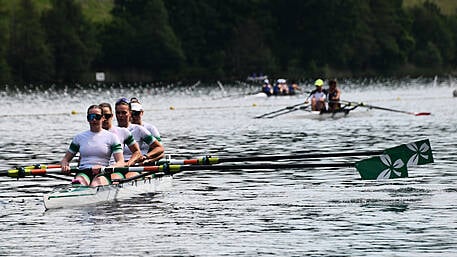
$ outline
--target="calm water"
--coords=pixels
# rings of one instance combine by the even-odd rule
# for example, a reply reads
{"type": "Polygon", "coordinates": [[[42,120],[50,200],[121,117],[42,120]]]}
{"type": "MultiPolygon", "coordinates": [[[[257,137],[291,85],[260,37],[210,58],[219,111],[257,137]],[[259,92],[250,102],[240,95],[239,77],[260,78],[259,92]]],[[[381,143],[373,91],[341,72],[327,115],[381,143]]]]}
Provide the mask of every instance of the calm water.
{"type": "MultiPolygon", "coordinates": [[[[410,178],[387,181],[361,181],[355,168],[326,169],[322,168],[256,171],[245,170],[183,172],[174,177],[173,184],[156,193],[117,202],[79,208],[44,211],[41,195],[66,181],[49,178],[30,178],[18,180],[0,177],[0,256],[266,256],[334,255],[353,256],[453,256],[457,250],[457,142],[457,98],[452,97],[452,92],[457,86],[448,80],[438,81],[424,80],[342,82],[343,99],[414,112],[432,112],[432,116],[416,116],[376,110],[364,115],[324,121],[304,119],[298,111],[272,119],[253,119],[258,115],[301,102],[305,97],[262,98],[253,96],[240,97],[256,89],[243,84],[204,86],[198,83],[191,85],[123,85],[119,89],[41,90],[8,90],[0,93],[3,111],[0,117],[0,169],[4,170],[16,165],[54,162],[60,160],[73,136],[88,128],[84,112],[89,105],[107,101],[113,103],[118,97],[139,97],[146,109],[144,119],[156,125],[161,132],[167,153],[179,159],[208,155],[219,156],[251,156],[267,154],[289,154],[307,152],[326,152],[379,150],[429,137],[436,163],[410,168],[410,178]]],[[[328,162],[341,161],[353,163],[354,159],[329,159],[328,162]]]]}

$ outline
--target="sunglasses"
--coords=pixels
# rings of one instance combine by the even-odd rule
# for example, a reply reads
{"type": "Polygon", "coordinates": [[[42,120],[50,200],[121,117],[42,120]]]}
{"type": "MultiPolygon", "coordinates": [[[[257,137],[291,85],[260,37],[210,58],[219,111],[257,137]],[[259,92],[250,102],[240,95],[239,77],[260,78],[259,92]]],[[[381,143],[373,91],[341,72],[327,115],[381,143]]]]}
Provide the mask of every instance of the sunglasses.
{"type": "Polygon", "coordinates": [[[121,98],[116,101],[116,105],[123,104],[121,103],[130,104],[130,102],[127,98],[123,97],[124,98],[121,98]]]}
{"type": "Polygon", "coordinates": [[[111,118],[112,116],[113,118],[113,114],[104,114],[103,116],[104,116],[106,120],[107,118],[107,120],[111,118]]]}
{"type": "Polygon", "coordinates": [[[132,116],[140,116],[141,112],[142,111],[132,111],[132,116]]]}
{"type": "Polygon", "coordinates": [[[99,114],[88,114],[87,117],[87,119],[89,122],[95,120],[101,120],[101,119],[103,115],[99,114]]]}

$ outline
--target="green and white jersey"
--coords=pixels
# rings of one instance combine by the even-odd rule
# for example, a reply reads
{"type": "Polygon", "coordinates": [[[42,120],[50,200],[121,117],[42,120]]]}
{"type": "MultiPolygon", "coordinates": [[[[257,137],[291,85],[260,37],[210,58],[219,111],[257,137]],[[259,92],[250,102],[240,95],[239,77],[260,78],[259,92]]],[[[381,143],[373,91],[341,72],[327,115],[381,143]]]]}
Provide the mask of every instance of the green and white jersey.
{"type": "MultiPolygon", "coordinates": [[[[142,126],[146,128],[152,135],[154,138],[160,142],[161,142],[161,137],[159,132],[157,128],[153,125],[149,123],[144,123],[144,121],[142,126]]],[[[143,141],[140,145],[141,152],[144,154],[148,152],[149,148],[149,145],[145,144],[143,141]]]]}
{"type": "Polygon", "coordinates": [[[108,166],[112,154],[122,152],[122,148],[119,140],[117,136],[110,132],[106,130],[102,130],[99,132],[93,132],[89,130],[76,135],[73,139],[68,150],[71,153],[75,154],[80,151],[80,164],[79,168],[84,169],[90,168],[95,165],[108,166]]]}
{"type": "MultiPolygon", "coordinates": [[[[149,150],[149,146],[157,140],[152,135],[145,127],[139,125],[133,124],[129,124],[131,125],[127,128],[131,133],[132,134],[134,139],[139,145],[146,144],[148,147],[146,151],[144,153],[142,150],[142,154],[146,154],[149,150]]],[[[132,153],[128,147],[124,146],[124,157],[126,160],[130,159],[132,153]]]]}
{"type": "MultiPolygon", "coordinates": [[[[136,141],[134,140],[133,136],[130,131],[126,128],[112,126],[108,131],[116,135],[121,143],[122,145],[122,147],[128,147],[134,145],[136,141]]],[[[111,155],[110,164],[114,164],[115,162],[114,156],[112,156],[111,155]]]]}

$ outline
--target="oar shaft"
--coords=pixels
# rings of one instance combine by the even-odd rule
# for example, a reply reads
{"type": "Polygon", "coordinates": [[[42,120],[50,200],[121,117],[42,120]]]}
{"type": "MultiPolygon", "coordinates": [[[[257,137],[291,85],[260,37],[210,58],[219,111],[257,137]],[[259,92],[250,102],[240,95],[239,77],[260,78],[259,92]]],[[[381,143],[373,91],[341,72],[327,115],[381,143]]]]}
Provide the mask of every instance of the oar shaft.
{"type": "Polygon", "coordinates": [[[230,157],[226,158],[222,157],[219,158],[219,162],[231,162],[254,161],[268,161],[281,160],[304,159],[314,159],[318,158],[339,157],[348,157],[367,156],[378,155],[383,153],[383,151],[367,151],[363,152],[351,152],[329,153],[307,153],[303,154],[285,155],[258,156],[246,157],[230,157]]]}
{"type": "Polygon", "coordinates": [[[320,167],[325,168],[350,167],[354,167],[354,163],[274,163],[276,164],[271,163],[263,164],[241,164],[219,165],[197,165],[199,166],[192,165],[188,166],[176,165],[169,165],[169,169],[170,173],[176,173],[180,171],[208,170],[224,170],[247,169],[277,169],[300,168],[313,168],[320,167]]]}
{"type": "Polygon", "coordinates": [[[344,101],[340,100],[341,101],[334,101],[336,102],[345,103],[351,105],[355,105],[372,109],[376,109],[394,112],[401,113],[418,116],[424,116],[432,114],[429,112],[418,112],[420,113],[406,111],[395,109],[388,108],[361,103],[352,102],[348,101],[344,101]]]}
{"type": "MultiPolygon", "coordinates": [[[[44,175],[48,173],[61,173],[61,168],[57,168],[39,169],[25,169],[22,168],[18,169],[14,169],[6,171],[2,171],[0,172],[0,176],[6,176],[16,178],[21,178],[27,176],[35,176],[44,175]]],[[[77,169],[73,168],[72,167],[71,172],[77,171],[77,169]]]]}
{"type": "Polygon", "coordinates": [[[226,170],[249,169],[257,170],[278,169],[305,168],[334,168],[349,167],[353,167],[356,165],[353,163],[279,163],[273,164],[270,163],[266,164],[242,164],[220,165],[174,165],[152,166],[148,167],[156,167],[158,171],[151,171],[144,173],[138,175],[127,179],[116,179],[112,181],[115,182],[124,183],[145,177],[151,175],[155,177],[160,177],[166,175],[170,175],[178,173],[184,171],[188,171],[217,170],[222,171],[226,170]]]}
{"type": "Polygon", "coordinates": [[[294,108],[305,104],[303,101],[302,103],[300,103],[290,106],[288,106],[284,108],[278,110],[263,114],[263,115],[256,116],[255,118],[261,118],[272,115],[273,114],[287,110],[294,109],[294,108]]]}
{"type": "Polygon", "coordinates": [[[178,160],[159,160],[159,166],[166,163],[172,165],[201,165],[216,164],[228,162],[237,162],[260,161],[290,160],[299,159],[312,159],[334,157],[348,157],[369,156],[378,155],[383,153],[383,151],[367,151],[363,152],[350,152],[328,153],[308,153],[288,155],[270,155],[258,156],[236,157],[201,157],[196,159],[178,160]]]}

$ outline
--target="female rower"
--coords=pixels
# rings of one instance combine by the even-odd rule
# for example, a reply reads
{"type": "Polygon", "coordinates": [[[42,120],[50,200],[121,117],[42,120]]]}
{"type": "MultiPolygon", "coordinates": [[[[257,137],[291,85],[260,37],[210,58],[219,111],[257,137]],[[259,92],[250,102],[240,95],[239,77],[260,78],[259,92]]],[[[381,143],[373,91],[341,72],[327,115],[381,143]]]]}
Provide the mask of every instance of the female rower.
{"type": "MultiPolygon", "coordinates": [[[[146,128],[152,135],[155,138],[160,142],[161,142],[161,137],[159,132],[157,128],[153,125],[149,123],[144,122],[142,118],[143,118],[144,111],[142,106],[138,99],[134,97],[130,99],[131,108],[132,112],[132,118],[131,120],[133,124],[141,125],[142,126],[146,128]]],[[[149,148],[149,146],[145,144],[143,144],[140,146],[142,154],[146,154],[149,148]]]]}
{"type": "Polygon", "coordinates": [[[337,88],[337,84],[336,80],[331,80],[329,81],[328,98],[328,111],[330,112],[334,112],[340,109],[341,107],[340,98],[341,92],[339,88],[337,88]]]}
{"type": "Polygon", "coordinates": [[[91,105],[87,111],[87,119],[90,129],[75,136],[72,141],[69,148],[61,161],[62,173],[67,174],[70,172],[70,168],[69,163],[76,154],[78,152],[80,152],[80,160],[79,169],[90,169],[93,171],[89,174],[83,173],[78,173],[75,178],[80,184],[94,186],[111,184],[110,183],[109,179],[103,175],[94,175],[101,167],[109,165],[111,155],[114,155],[115,163],[111,167],[119,167],[124,166],[124,159],[121,145],[117,136],[102,128],[102,123],[104,120],[103,112],[102,108],[97,105],[91,105]]]}
{"type": "Polygon", "coordinates": [[[323,90],[323,85],[324,83],[322,79],[317,79],[315,82],[316,89],[312,91],[310,95],[312,111],[318,111],[325,112],[326,110],[326,106],[325,104],[327,92],[324,88],[323,90]]]}
{"type": "MultiPolygon", "coordinates": [[[[111,104],[107,103],[102,103],[99,105],[102,109],[104,114],[104,120],[102,124],[103,129],[107,130],[112,133],[116,135],[123,146],[125,146],[129,148],[132,154],[128,161],[126,162],[126,166],[132,166],[140,160],[142,160],[142,154],[140,150],[139,144],[135,141],[133,136],[130,131],[126,128],[118,127],[113,125],[113,114],[111,104]]],[[[112,155],[110,163],[115,163],[113,156],[112,155]]]]}
{"type": "MultiPolygon", "coordinates": [[[[143,159],[140,161],[147,162],[154,162],[159,160],[164,157],[164,148],[160,142],[144,127],[136,124],[131,124],[132,116],[131,104],[129,100],[125,98],[121,98],[116,102],[115,107],[115,112],[117,121],[119,127],[123,127],[128,129],[132,134],[136,142],[141,145],[142,143],[146,144],[148,147],[147,153],[143,154],[143,159]]],[[[131,158],[132,153],[128,147],[124,147],[124,157],[127,159],[131,158]]],[[[129,174],[126,175],[128,178],[129,174]]]]}

